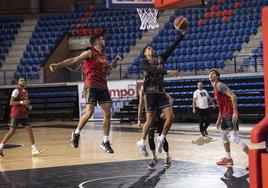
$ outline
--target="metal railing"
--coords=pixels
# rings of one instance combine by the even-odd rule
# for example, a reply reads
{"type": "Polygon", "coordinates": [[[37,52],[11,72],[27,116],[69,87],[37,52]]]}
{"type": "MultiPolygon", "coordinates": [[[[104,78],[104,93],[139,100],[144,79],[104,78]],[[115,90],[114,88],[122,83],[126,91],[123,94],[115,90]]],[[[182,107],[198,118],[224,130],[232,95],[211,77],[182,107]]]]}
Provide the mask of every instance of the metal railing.
{"type": "MultiPolygon", "coordinates": [[[[262,59],[255,55],[242,55],[238,56],[235,56],[231,61],[225,62],[225,66],[222,68],[224,73],[239,73],[248,72],[246,73],[262,72],[263,64],[262,59]],[[242,61],[237,60],[243,58],[241,59],[248,58],[248,64],[242,61]]],[[[139,66],[136,66],[132,64],[128,64],[122,63],[114,70],[108,75],[108,80],[136,79],[140,79],[144,76],[139,66]],[[136,67],[132,69],[132,73],[130,67],[136,67]]],[[[64,77],[67,82],[83,81],[83,75],[81,70],[81,66],[77,69],[67,68],[64,77]]],[[[16,70],[0,70],[0,85],[5,85],[14,84],[14,77],[13,75],[16,70]]],[[[194,68],[197,67],[197,63],[195,63],[192,68],[181,70],[180,71],[183,76],[188,75],[202,75],[207,74],[207,68],[202,68],[198,69],[194,68]]],[[[173,67],[178,69],[180,63],[175,63],[173,67]]],[[[32,83],[40,83],[40,81],[31,80],[27,79],[32,83]]],[[[46,79],[44,78],[42,83],[46,83],[46,79]]],[[[24,77],[26,77],[26,72],[23,72],[24,77]]],[[[212,68],[217,68],[216,64],[215,67],[209,67],[212,68]]],[[[47,70],[44,70],[44,75],[46,75],[45,72],[47,70]]]]}

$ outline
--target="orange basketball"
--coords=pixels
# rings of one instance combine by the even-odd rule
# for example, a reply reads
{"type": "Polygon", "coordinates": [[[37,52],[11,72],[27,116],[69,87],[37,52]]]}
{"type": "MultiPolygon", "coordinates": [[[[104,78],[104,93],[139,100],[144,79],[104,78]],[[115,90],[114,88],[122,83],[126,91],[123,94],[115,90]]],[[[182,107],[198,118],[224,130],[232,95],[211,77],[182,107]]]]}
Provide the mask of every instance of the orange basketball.
{"type": "Polygon", "coordinates": [[[174,24],[175,29],[182,30],[187,30],[189,25],[187,19],[185,17],[181,16],[180,16],[176,18],[175,17],[174,24]]]}

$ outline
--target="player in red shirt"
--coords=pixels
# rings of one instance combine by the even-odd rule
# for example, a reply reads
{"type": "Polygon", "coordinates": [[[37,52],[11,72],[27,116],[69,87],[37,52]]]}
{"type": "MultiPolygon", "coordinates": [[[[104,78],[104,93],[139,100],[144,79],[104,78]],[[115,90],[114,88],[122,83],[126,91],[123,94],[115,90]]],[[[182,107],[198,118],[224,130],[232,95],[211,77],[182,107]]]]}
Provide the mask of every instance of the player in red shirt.
{"type": "Polygon", "coordinates": [[[16,129],[19,125],[20,124],[25,127],[30,139],[32,150],[32,155],[35,156],[45,151],[43,150],[38,150],[35,144],[34,138],[32,130],[32,127],[30,123],[28,115],[29,109],[31,109],[30,102],[28,98],[28,93],[26,89],[25,88],[26,83],[24,78],[20,78],[18,81],[18,88],[14,89],[11,96],[10,103],[11,107],[10,118],[10,128],[8,133],[6,133],[1,143],[0,144],[0,157],[4,157],[3,150],[4,146],[8,141],[14,134],[16,130],[16,129]]]}
{"type": "Polygon", "coordinates": [[[236,95],[232,92],[232,90],[219,80],[220,78],[220,73],[215,69],[213,69],[209,71],[209,78],[212,84],[213,88],[214,96],[216,99],[217,103],[219,107],[219,111],[218,118],[216,123],[217,129],[221,128],[221,135],[226,153],[226,157],[222,158],[221,160],[216,163],[219,165],[234,165],[233,160],[231,156],[230,142],[228,138],[228,133],[230,136],[232,141],[241,147],[241,148],[247,155],[249,149],[247,145],[240,139],[239,135],[238,116],[237,103],[237,99],[236,95]]]}
{"type": "Polygon", "coordinates": [[[77,148],[79,144],[80,132],[94,112],[94,109],[98,102],[104,114],[103,127],[104,136],[101,146],[102,149],[109,153],[113,153],[114,152],[110,145],[109,136],[111,113],[112,101],[108,90],[107,83],[106,75],[109,73],[111,69],[116,67],[121,59],[118,55],[111,64],[108,64],[106,55],[103,51],[105,44],[106,37],[104,34],[92,35],[90,39],[91,46],[88,50],[83,52],[79,55],[75,57],[67,59],[63,61],[56,64],[51,64],[50,69],[52,72],[59,68],[65,67],[80,63],[80,61],[83,61],[83,70],[85,78],[84,83],[84,94],[86,102],[86,106],[85,113],[81,117],[77,127],[72,133],[71,143],[72,147],[77,148]]]}

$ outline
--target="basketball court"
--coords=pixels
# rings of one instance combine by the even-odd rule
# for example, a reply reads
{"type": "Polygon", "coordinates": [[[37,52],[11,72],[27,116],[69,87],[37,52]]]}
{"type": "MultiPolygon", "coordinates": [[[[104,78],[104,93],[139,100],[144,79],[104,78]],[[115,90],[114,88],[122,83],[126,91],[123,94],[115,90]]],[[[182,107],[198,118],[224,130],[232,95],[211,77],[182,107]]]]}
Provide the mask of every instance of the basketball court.
{"type": "MultiPolygon", "coordinates": [[[[172,160],[170,168],[164,168],[165,155],[157,153],[158,163],[154,169],[147,169],[152,156],[145,158],[139,154],[136,143],[140,139],[141,129],[134,123],[121,123],[112,120],[111,126],[110,137],[114,153],[105,153],[100,147],[103,134],[102,122],[98,121],[89,121],[81,132],[79,148],[72,148],[70,144],[71,133],[76,128],[78,121],[53,121],[33,122],[33,130],[37,146],[46,152],[32,158],[30,144],[24,129],[19,128],[4,151],[5,157],[0,158],[0,188],[40,187],[49,188],[59,188],[63,187],[78,188],[105,187],[110,188],[149,188],[153,187],[160,188],[244,188],[254,187],[250,182],[250,173],[255,173],[252,183],[260,184],[260,157],[259,149],[265,147],[263,134],[267,126],[266,121],[262,121],[261,128],[256,130],[256,124],[240,124],[240,138],[250,147],[259,154],[251,154],[250,163],[248,158],[237,145],[231,144],[232,156],[234,160],[234,166],[221,166],[215,164],[224,153],[219,129],[217,130],[214,122],[208,127],[208,137],[201,137],[197,123],[174,123],[167,137],[172,160]],[[255,128],[254,135],[250,132],[255,128]],[[249,165],[251,172],[246,169],[249,165]]],[[[207,1],[194,0],[182,1],[174,0],[106,0],[106,7],[120,9],[136,9],[141,21],[141,30],[153,30],[158,28],[157,15],[161,14],[161,10],[181,8],[203,4],[207,1]]],[[[8,128],[0,129],[0,139],[7,132],[8,128]]],[[[265,80],[267,85],[267,73],[265,80]]],[[[265,100],[268,107],[268,100],[265,100]]]]}
{"type": "MultiPolygon", "coordinates": [[[[218,166],[215,164],[219,157],[223,153],[219,133],[212,124],[209,130],[209,134],[212,139],[206,138],[201,139],[198,130],[198,124],[175,124],[170,132],[168,139],[170,143],[170,154],[172,158],[172,163],[170,168],[164,169],[164,154],[157,154],[159,158],[159,162],[154,170],[148,170],[149,159],[144,159],[138,152],[135,143],[139,138],[141,130],[134,125],[112,124],[111,139],[115,154],[109,154],[100,149],[100,140],[102,136],[102,127],[100,123],[88,123],[81,134],[81,144],[79,149],[75,149],[71,147],[69,141],[71,132],[76,126],[75,122],[56,122],[52,124],[40,123],[35,125],[34,131],[36,138],[36,142],[40,148],[46,150],[43,154],[37,157],[31,156],[29,143],[23,129],[19,129],[17,133],[9,143],[16,144],[21,144],[22,147],[13,148],[5,150],[5,158],[1,159],[1,187],[7,188],[14,187],[188,187],[216,187],[218,188],[243,186],[241,187],[249,187],[247,166],[247,157],[241,152],[239,147],[233,145],[232,149],[235,162],[234,167],[218,166]]],[[[250,125],[241,128],[242,137],[248,145],[250,125]]],[[[5,132],[5,130],[0,130],[0,138],[5,132]]],[[[263,143],[258,146],[263,148],[263,143]]]]}

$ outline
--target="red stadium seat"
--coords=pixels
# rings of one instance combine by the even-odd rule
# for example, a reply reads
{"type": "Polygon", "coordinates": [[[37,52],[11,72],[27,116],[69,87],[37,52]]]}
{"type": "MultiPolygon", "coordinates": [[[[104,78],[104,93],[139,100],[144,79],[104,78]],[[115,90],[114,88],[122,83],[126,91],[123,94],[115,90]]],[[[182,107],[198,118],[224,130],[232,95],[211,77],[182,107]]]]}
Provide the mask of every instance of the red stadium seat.
{"type": "Polygon", "coordinates": [[[217,12],[218,10],[217,6],[215,5],[213,5],[211,9],[213,13],[214,12],[217,12]]]}
{"type": "Polygon", "coordinates": [[[227,21],[228,23],[228,19],[229,20],[227,16],[225,16],[222,18],[222,22],[226,23],[227,21]]]}
{"type": "Polygon", "coordinates": [[[91,13],[89,10],[88,12],[86,12],[85,16],[86,18],[90,17],[91,13]]]}
{"type": "Polygon", "coordinates": [[[215,14],[217,14],[217,17],[222,17],[223,16],[223,12],[221,11],[219,11],[215,14]]]}
{"type": "Polygon", "coordinates": [[[229,15],[229,11],[228,10],[224,10],[223,12],[223,16],[228,16],[229,15]]]}
{"type": "Polygon", "coordinates": [[[211,13],[210,12],[206,12],[205,14],[205,18],[211,18],[211,13]]]}
{"type": "Polygon", "coordinates": [[[200,19],[198,22],[199,25],[205,25],[205,20],[204,19],[200,19]]]}
{"type": "Polygon", "coordinates": [[[214,18],[217,16],[216,12],[211,12],[211,17],[214,18]]]}
{"type": "Polygon", "coordinates": [[[240,2],[236,2],[235,4],[235,8],[241,8],[241,3],[240,2]]]}
{"type": "Polygon", "coordinates": [[[229,9],[228,11],[229,15],[235,15],[235,10],[233,9],[229,9]]]}

